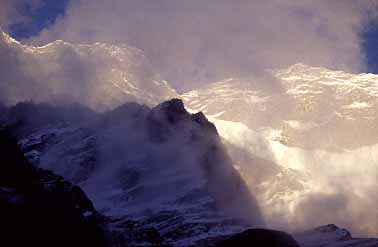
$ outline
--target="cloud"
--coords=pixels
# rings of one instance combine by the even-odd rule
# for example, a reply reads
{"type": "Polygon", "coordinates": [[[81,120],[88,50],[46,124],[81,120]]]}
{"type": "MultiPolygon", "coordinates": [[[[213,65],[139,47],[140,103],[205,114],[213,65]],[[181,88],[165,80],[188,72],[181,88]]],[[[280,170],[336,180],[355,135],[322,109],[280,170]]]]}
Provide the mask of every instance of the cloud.
{"type": "Polygon", "coordinates": [[[43,0],[0,0],[0,26],[6,31],[10,31],[14,25],[25,25],[31,27],[33,20],[32,16],[34,12],[43,6],[43,0]]]}
{"type": "Polygon", "coordinates": [[[54,25],[45,29],[38,36],[31,39],[32,42],[41,44],[58,39],[80,42],[91,42],[104,41],[114,43],[125,43],[142,49],[161,72],[163,76],[180,89],[191,88],[206,82],[230,76],[243,76],[260,72],[267,68],[284,67],[298,62],[352,71],[363,71],[365,67],[365,55],[361,45],[361,37],[365,24],[375,16],[378,4],[375,0],[357,1],[352,0],[338,1],[313,1],[307,0],[303,1],[221,0],[197,0],[185,1],[163,0],[92,0],[94,1],[80,0],[71,2],[66,11],[66,15],[57,20],[54,25]]]}

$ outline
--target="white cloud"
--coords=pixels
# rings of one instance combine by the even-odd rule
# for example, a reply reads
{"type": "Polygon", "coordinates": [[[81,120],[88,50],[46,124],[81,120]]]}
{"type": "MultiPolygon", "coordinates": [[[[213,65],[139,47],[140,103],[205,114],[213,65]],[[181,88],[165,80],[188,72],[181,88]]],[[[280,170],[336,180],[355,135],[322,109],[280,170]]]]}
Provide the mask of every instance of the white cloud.
{"type": "Polygon", "coordinates": [[[360,34],[366,23],[376,12],[378,2],[371,0],[361,1],[347,0],[343,1],[309,0],[300,1],[224,0],[194,0],[188,1],[166,0],[90,0],[71,1],[64,17],[58,19],[54,25],[43,30],[39,36],[33,38],[32,42],[43,43],[57,39],[85,42],[105,41],[115,43],[126,43],[144,50],[165,77],[179,88],[189,88],[204,82],[231,76],[241,76],[259,72],[266,68],[282,67],[299,62],[351,71],[361,71],[365,69],[365,56],[360,44],[361,40],[360,34]]]}

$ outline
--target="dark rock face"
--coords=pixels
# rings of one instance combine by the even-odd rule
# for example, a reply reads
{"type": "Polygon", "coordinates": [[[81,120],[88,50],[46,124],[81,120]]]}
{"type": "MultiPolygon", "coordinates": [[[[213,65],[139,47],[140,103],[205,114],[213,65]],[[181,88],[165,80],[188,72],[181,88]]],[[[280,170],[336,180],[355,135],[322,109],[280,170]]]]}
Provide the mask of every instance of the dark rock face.
{"type": "Polygon", "coordinates": [[[205,129],[212,133],[216,135],[218,135],[217,129],[213,123],[209,122],[205,115],[201,112],[197,112],[199,113],[193,114],[191,115],[191,119],[195,122],[197,123],[205,129]]]}
{"type": "Polygon", "coordinates": [[[167,101],[160,104],[151,110],[148,115],[146,120],[146,124],[151,140],[155,142],[163,142],[167,140],[171,132],[178,128],[180,123],[188,123],[188,119],[190,122],[190,114],[185,110],[184,105],[182,101],[178,99],[174,99],[167,101]]]}
{"type": "Polygon", "coordinates": [[[56,175],[49,171],[41,169],[37,169],[28,163],[16,144],[5,130],[0,130],[0,205],[0,233],[1,231],[0,246],[92,246],[96,247],[105,246],[105,236],[100,224],[100,219],[91,202],[80,188],[67,182],[61,177],[56,175]]]}
{"type": "Polygon", "coordinates": [[[174,124],[181,120],[182,120],[188,117],[188,113],[185,109],[183,102],[179,99],[171,99],[173,100],[166,101],[160,104],[153,109],[153,114],[155,113],[159,114],[160,111],[160,116],[170,124],[174,124]]]}
{"type": "Polygon", "coordinates": [[[237,234],[225,240],[218,243],[213,247],[273,247],[299,247],[296,241],[288,234],[283,232],[271,230],[263,229],[250,229],[238,234],[237,234]]]}
{"type": "MultiPolygon", "coordinates": [[[[163,142],[169,138],[169,133],[182,130],[182,128],[187,129],[192,128],[192,125],[196,125],[200,131],[204,136],[208,135],[212,137],[214,136],[218,137],[218,133],[214,124],[208,121],[208,120],[202,112],[191,114],[187,112],[181,99],[173,99],[172,100],[166,101],[153,108],[149,114],[146,121],[148,130],[150,134],[151,140],[159,142],[163,142]]],[[[193,133],[193,137],[195,137],[195,133],[193,133]]]]}

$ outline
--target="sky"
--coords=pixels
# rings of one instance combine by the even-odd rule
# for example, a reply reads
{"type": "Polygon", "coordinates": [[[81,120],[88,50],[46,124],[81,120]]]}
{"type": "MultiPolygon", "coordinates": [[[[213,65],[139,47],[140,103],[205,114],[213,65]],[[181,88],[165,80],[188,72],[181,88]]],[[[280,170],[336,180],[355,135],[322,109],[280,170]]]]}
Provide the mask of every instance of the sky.
{"type": "Polygon", "coordinates": [[[80,43],[104,42],[118,44],[127,44],[141,49],[152,62],[157,71],[179,91],[184,91],[218,80],[230,77],[241,77],[255,75],[261,73],[266,69],[286,67],[298,62],[353,72],[367,72],[378,73],[378,29],[376,21],[378,1],[374,0],[354,1],[356,0],[334,1],[321,0],[317,1],[241,0],[194,0],[188,1],[166,0],[41,0],[0,0],[0,27],[22,42],[40,45],[59,39],[80,43]]]}

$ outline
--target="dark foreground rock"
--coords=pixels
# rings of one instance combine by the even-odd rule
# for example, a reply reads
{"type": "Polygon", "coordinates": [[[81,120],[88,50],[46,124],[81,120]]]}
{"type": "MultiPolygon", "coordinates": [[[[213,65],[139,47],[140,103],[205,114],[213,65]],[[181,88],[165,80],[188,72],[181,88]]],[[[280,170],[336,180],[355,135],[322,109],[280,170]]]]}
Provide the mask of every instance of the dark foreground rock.
{"type": "Polygon", "coordinates": [[[225,240],[218,243],[213,247],[299,247],[296,241],[288,234],[284,232],[264,229],[250,229],[235,235],[225,240]]]}
{"type": "Polygon", "coordinates": [[[95,210],[91,202],[80,188],[67,182],[61,177],[56,175],[49,171],[35,168],[26,160],[16,144],[6,131],[0,129],[0,246],[37,246],[41,247],[48,246],[53,246],[57,247],[64,246],[83,246],[100,247],[105,246],[105,235],[100,225],[99,215],[95,210]]]}
{"type": "Polygon", "coordinates": [[[335,247],[333,246],[342,247],[378,247],[378,238],[359,238],[353,237],[351,233],[347,229],[341,228],[333,224],[327,224],[329,225],[324,225],[311,230],[300,233],[297,233],[293,235],[300,245],[304,247],[335,247]]]}

